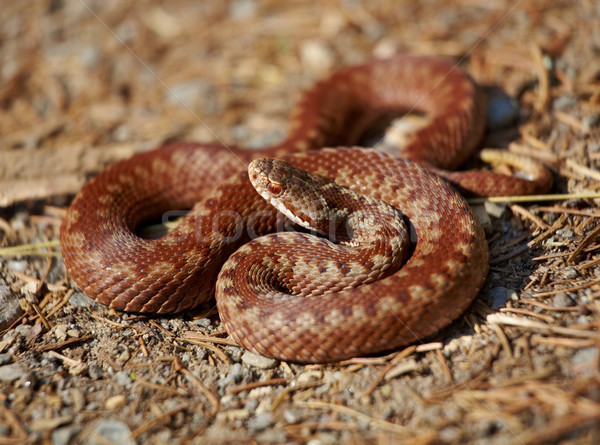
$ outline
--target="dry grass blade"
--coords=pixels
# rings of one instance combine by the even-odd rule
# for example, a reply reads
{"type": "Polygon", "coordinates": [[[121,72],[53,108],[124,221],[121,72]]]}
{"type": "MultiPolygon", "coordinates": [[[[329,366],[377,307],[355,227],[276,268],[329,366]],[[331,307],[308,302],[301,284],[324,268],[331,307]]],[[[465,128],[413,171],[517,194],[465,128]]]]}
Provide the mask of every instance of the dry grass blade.
{"type": "Polygon", "coordinates": [[[519,317],[508,316],[500,314],[491,314],[487,317],[487,321],[492,324],[515,326],[537,331],[548,332],[570,336],[600,340],[600,333],[598,332],[581,330],[561,327],[561,326],[550,325],[530,320],[525,318],[519,317]]]}
{"type": "Polygon", "coordinates": [[[381,429],[400,435],[408,435],[411,430],[413,434],[414,431],[404,426],[395,424],[375,418],[345,406],[314,400],[310,400],[305,402],[295,402],[296,406],[309,408],[310,409],[326,409],[338,413],[345,414],[359,420],[365,421],[366,422],[373,427],[381,429]]]}

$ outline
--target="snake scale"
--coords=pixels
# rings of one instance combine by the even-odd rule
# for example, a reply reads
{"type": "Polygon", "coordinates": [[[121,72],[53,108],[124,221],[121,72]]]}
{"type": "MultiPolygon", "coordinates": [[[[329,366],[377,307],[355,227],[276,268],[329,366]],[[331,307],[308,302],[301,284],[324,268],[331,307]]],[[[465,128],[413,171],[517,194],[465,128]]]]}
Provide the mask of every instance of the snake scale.
{"type": "Polygon", "coordinates": [[[548,171],[531,161],[485,150],[482,159],[505,160],[529,172],[528,179],[482,171],[450,172],[470,156],[484,132],[485,104],[480,90],[468,75],[447,61],[431,57],[400,55],[341,69],[306,92],[291,117],[287,139],[276,146],[258,151],[212,144],[173,143],[111,165],[87,183],[70,206],[61,227],[60,240],[63,257],[70,276],[86,295],[117,310],[160,314],[184,311],[216,297],[220,317],[229,334],[243,347],[267,356],[304,362],[327,362],[389,350],[418,341],[448,325],[468,307],[485,282],[488,266],[488,251],[484,233],[463,198],[445,181],[474,194],[521,194],[543,191],[550,186],[548,171]],[[413,109],[427,116],[428,125],[412,133],[404,144],[383,152],[354,147],[379,120],[413,109]],[[290,216],[303,225],[309,217],[302,205],[314,206],[321,200],[334,202],[342,209],[325,211],[339,220],[314,230],[334,236],[335,243],[298,231],[280,233],[291,226],[290,216]],[[335,198],[294,197],[278,211],[259,195],[280,195],[297,176],[313,178],[325,192],[335,189],[335,198]],[[178,226],[159,239],[146,239],[135,234],[138,225],[172,209],[191,209],[178,226]],[[357,193],[373,196],[367,200],[360,198],[357,214],[348,200],[357,193]],[[275,166],[264,158],[286,159],[275,166]],[[384,217],[370,211],[382,205],[384,217]],[[251,163],[252,186],[246,166],[251,163]],[[394,223],[386,223],[387,216],[396,218],[394,223]]]}

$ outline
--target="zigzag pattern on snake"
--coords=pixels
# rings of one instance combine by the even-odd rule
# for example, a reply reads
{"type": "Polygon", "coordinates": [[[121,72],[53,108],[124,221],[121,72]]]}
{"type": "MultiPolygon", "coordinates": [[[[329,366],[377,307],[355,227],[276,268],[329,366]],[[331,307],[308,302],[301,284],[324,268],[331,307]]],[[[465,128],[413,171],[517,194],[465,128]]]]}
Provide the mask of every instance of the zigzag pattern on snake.
{"type": "Polygon", "coordinates": [[[513,155],[485,151],[484,158],[506,160],[529,172],[530,178],[524,179],[487,172],[445,172],[460,165],[472,153],[483,133],[485,109],[480,91],[468,75],[441,59],[412,56],[398,56],[343,69],[308,90],[291,117],[289,138],[275,147],[255,151],[210,144],[182,143],[167,145],[112,165],[90,181],[73,202],[63,222],[60,239],[64,262],[75,283],[90,297],[119,310],[152,313],[180,312],[212,299],[216,288],[219,314],[230,335],[245,348],[269,356],[306,362],[325,362],[388,350],[420,340],[449,324],[467,308],[486,280],[488,255],[484,234],[462,197],[426,167],[447,178],[458,187],[480,195],[544,192],[550,185],[550,175],[541,165],[513,155]],[[371,269],[395,249],[385,248],[370,259],[361,257],[345,263],[311,248],[322,246],[324,240],[300,234],[262,236],[289,225],[289,221],[258,195],[248,179],[247,164],[258,157],[285,158],[292,166],[325,177],[355,192],[368,194],[400,210],[411,232],[411,244],[403,267],[389,266],[372,282],[371,269]],[[378,118],[413,109],[428,115],[429,125],[415,132],[404,146],[391,149],[392,154],[352,147],[378,118]],[[134,230],[141,223],[170,209],[192,209],[176,228],[160,239],[150,240],[139,237],[134,230]],[[349,287],[332,284],[325,278],[334,273],[348,278],[349,287]],[[270,274],[276,263],[285,265],[283,285],[270,274]],[[287,277],[288,270],[310,270],[323,276],[287,277]],[[291,288],[301,292],[299,296],[291,295],[291,288]],[[295,257],[284,252],[303,252],[295,257]],[[323,287],[324,295],[313,292],[323,287]],[[343,145],[335,149],[315,149],[343,145]],[[264,287],[264,294],[253,292],[264,287]]]}

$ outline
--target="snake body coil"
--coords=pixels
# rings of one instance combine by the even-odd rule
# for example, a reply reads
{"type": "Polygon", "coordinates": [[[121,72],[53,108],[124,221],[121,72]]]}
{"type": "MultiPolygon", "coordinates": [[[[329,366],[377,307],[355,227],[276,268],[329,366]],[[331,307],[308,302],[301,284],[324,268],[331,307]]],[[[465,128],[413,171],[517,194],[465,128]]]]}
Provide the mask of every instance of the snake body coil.
{"type": "MultiPolygon", "coordinates": [[[[488,267],[488,252],[484,234],[463,198],[438,177],[412,160],[444,176],[463,189],[482,194],[528,193],[548,188],[548,173],[537,166],[523,166],[533,172],[532,181],[484,172],[447,173],[441,169],[455,168],[469,156],[482,135],[485,115],[480,92],[468,76],[443,60],[423,57],[400,56],[340,70],[305,94],[292,117],[289,137],[275,148],[253,151],[207,144],[182,143],[168,145],[115,164],[92,179],[74,200],[61,226],[61,248],[68,272],[82,290],[97,301],[120,310],[153,313],[180,312],[213,298],[216,286],[219,314],[230,335],[244,347],[269,356],[301,361],[325,362],[387,350],[418,340],[446,326],[466,309],[484,283],[488,267]],[[258,195],[248,179],[247,164],[258,157],[285,158],[292,166],[327,178],[352,191],[372,196],[400,210],[412,234],[408,260],[397,270],[406,253],[396,254],[407,238],[378,245],[370,258],[360,253],[345,261],[317,249],[326,241],[295,232],[253,239],[275,231],[287,223],[285,217],[258,195]],[[429,124],[411,135],[410,141],[391,154],[357,148],[312,150],[323,146],[355,145],[374,122],[395,112],[415,109],[428,115],[429,124]],[[192,209],[176,228],[160,239],[151,240],[138,237],[134,231],[141,222],[172,209],[192,209]],[[395,264],[382,266],[384,260],[395,255],[395,264]]],[[[343,209],[348,192],[341,192],[336,199],[343,209]]],[[[379,233],[380,222],[371,224],[371,233],[379,233]]]]}

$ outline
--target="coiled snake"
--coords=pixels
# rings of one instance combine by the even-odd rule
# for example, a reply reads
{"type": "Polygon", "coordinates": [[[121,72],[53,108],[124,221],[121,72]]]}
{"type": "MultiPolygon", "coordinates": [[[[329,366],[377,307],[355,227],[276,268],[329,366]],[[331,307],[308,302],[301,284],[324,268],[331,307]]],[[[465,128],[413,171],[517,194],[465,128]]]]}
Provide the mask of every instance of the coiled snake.
{"type": "Polygon", "coordinates": [[[60,237],[63,258],[72,279],[89,297],[118,310],[151,313],[181,312],[211,299],[215,293],[220,317],[230,335],[244,348],[269,356],[299,361],[326,362],[388,350],[422,339],[449,324],[467,308],[484,283],[488,268],[488,251],[483,231],[461,196],[436,175],[444,176],[461,189],[480,194],[531,193],[549,188],[549,174],[536,163],[486,150],[483,159],[505,159],[530,173],[528,180],[481,171],[449,173],[470,155],[483,134],[485,110],[480,91],[468,75],[441,59],[403,55],[343,69],[317,84],[305,94],[293,114],[288,139],[273,148],[255,151],[210,144],[180,143],[167,145],[112,165],[88,182],[73,202],[63,222],[60,237]],[[426,114],[430,121],[392,154],[352,147],[382,117],[412,109],[426,114]],[[192,209],[177,227],[159,239],[143,239],[134,232],[139,224],[170,209],[192,209]],[[253,158],[285,158],[289,163],[262,160],[251,163],[251,176],[261,194],[277,202],[303,177],[315,181],[325,195],[332,190],[334,198],[292,195],[285,203],[278,202],[280,213],[258,194],[249,181],[246,166],[253,158]],[[321,221],[315,231],[333,236],[335,243],[300,232],[268,234],[290,225],[286,217],[297,211],[298,224],[314,219],[314,207],[336,217],[321,221]],[[338,208],[322,208],[320,202],[335,203],[338,208]],[[354,191],[377,199],[355,197],[354,191]],[[403,221],[412,235],[409,244],[403,221]],[[314,150],[343,145],[347,148],[314,150]]]}

